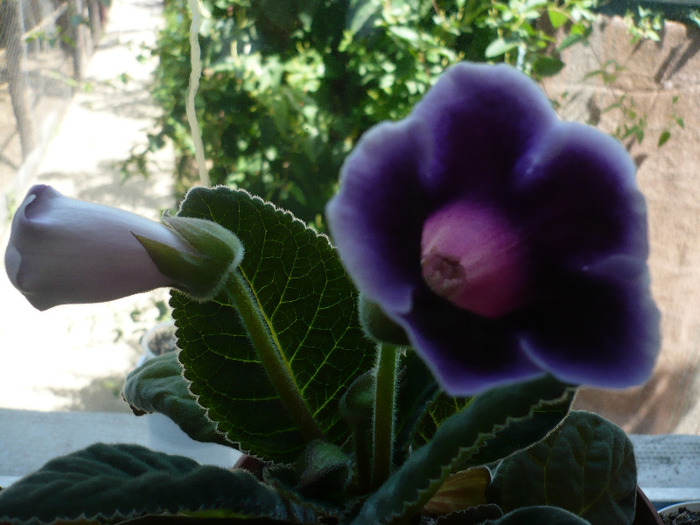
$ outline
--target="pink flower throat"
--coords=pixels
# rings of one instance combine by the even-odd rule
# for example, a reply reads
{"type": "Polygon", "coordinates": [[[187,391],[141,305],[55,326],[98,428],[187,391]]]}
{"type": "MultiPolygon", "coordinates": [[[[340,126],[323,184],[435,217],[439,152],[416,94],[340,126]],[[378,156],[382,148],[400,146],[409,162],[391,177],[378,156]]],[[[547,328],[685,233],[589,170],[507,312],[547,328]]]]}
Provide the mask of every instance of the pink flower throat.
{"type": "Polygon", "coordinates": [[[487,208],[459,200],[441,208],[430,216],[423,225],[421,244],[421,263],[423,279],[432,291],[459,307],[483,316],[494,318],[513,310],[523,303],[528,279],[523,245],[520,235],[502,216],[487,208]]]}

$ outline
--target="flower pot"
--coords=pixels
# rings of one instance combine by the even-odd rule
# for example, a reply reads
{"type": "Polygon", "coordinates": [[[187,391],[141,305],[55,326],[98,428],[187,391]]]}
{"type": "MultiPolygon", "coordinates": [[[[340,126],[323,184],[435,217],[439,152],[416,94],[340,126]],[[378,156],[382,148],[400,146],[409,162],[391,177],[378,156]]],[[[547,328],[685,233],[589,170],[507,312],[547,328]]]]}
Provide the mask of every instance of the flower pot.
{"type": "Polygon", "coordinates": [[[141,339],[141,347],[143,351],[142,359],[147,359],[155,357],[164,353],[176,350],[176,346],[177,340],[175,334],[176,329],[174,321],[165,321],[154,326],[143,335],[141,339]]]}
{"type": "Polygon", "coordinates": [[[693,501],[676,504],[666,507],[658,511],[663,523],[667,525],[687,525],[700,523],[700,501],[693,501]]]}
{"type": "Polygon", "coordinates": [[[636,507],[635,518],[632,525],[665,525],[661,518],[654,505],[649,500],[641,489],[637,486],[636,507]]]}

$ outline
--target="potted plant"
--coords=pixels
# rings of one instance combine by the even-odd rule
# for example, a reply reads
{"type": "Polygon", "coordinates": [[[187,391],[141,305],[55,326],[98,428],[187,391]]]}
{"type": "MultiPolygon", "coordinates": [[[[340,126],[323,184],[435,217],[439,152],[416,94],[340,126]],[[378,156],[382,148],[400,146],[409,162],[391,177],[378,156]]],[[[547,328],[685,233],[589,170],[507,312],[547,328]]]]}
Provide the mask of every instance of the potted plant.
{"type": "Polygon", "coordinates": [[[626,388],[649,378],[659,347],[659,315],[649,291],[645,202],[634,181],[635,166],[619,142],[587,126],[560,122],[536,84],[511,67],[462,64],[451,67],[404,121],[382,124],[365,135],[344,165],[338,192],[326,209],[332,241],[274,206],[241,190],[193,188],[175,217],[165,216],[161,225],[121,211],[70,199],[47,187],[33,187],[15,215],[6,258],[9,277],[38,309],[70,302],[97,302],[159,286],[174,286],[171,300],[179,350],[147,361],[127,379],[124,396],[138,410],[163,412],[195,440],[225,444],[247,455],[237,468],[224,469],[134,446],[98,444],[52,462],[0,493],[0,521],[139,522],[224,520],[231,523],[641,524],[657,517],[640,506],[633,447],[622,430],[595,414],[569,410],[578,384],[626,388]]]}
{"type": "Polygon", "coordinates": [[[665,525],[689,525],[697,523],[700,523],[700,502],[696,501],[691,501],[677,504],[666,507],[660,510],[659,514],[662,520],[665,525]]]}

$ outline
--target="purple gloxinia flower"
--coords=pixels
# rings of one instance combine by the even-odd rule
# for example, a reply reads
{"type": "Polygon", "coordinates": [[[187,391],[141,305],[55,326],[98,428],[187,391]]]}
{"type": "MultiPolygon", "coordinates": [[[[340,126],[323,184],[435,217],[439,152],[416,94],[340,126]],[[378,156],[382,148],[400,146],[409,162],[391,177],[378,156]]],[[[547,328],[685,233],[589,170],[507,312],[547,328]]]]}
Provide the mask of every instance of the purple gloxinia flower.
{"type": "Polygon", "coordinates": [[[614,139],[586,125],[559,121],[543,91],[530,79],[510,66],[462,63],[450,68],[404,121],[380,124],[365,134],[342,168],[340,190],[327,206],[329,228],[348,271],[362,293],[403,328],[446,392],[455,395],[472,395],[492,386],[550,373],[566,382],[607,387],[626,387],[644,382],[651,373],[659,348],[659,314],[651,297],[647,264],[648,246],[645,200],[635,185],[635,166],[622,146],[614,139]]]}
{"type": "Polygon", "coordinates": [[[205,299],[216,294],[223,283],[228,271],[239,263],[243,255],[243,249],[235,235],[221,226],[207,220],[179,217],[163,217],[165,225],[119,209],[65,197],[49,186],[37,185],[30,190],[13,218],[10,241],[5,254],[6,271],[13,285],[22,292],[34,307],[43,310],[62,304],[102,302],[166,286],[174,286],[199,299],[205,299]]]}

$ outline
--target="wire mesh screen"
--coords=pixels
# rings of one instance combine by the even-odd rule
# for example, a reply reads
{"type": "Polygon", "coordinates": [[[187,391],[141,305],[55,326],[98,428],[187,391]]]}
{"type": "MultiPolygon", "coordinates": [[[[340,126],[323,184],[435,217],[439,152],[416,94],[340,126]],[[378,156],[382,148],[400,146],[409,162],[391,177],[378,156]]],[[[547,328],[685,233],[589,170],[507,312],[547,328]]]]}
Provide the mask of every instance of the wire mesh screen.
{"type": "Polygon", "coordinates": [[[95,0],[0,0],[0,192],[6,196],[14,180],[27,170],[30,159],[42,150],[82,78],[85,59],[92,51],[93,44],[99,35],[105,12],[103,6],[95,0]]]}

